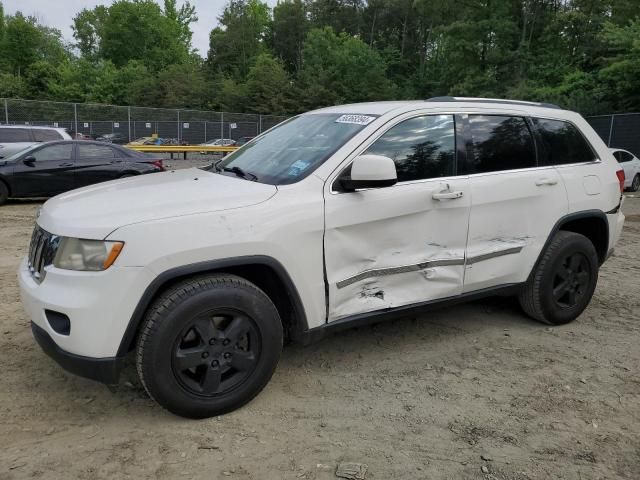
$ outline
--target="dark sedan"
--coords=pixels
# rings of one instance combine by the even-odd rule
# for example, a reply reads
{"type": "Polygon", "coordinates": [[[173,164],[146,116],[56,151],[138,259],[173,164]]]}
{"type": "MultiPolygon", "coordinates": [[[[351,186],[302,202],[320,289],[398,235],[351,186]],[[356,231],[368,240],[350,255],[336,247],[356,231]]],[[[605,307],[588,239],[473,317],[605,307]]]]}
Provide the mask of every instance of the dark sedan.
{"type": "Polygon", "coordinates": [[[162,159],[157,158],[116,145],[93,141],[58,141],[35,145],[0,161],[0,205],[6,202],[7,198],[30,197],[48,197],[77,188],[109,180],[143,174],[164,171],[162,159]]]}

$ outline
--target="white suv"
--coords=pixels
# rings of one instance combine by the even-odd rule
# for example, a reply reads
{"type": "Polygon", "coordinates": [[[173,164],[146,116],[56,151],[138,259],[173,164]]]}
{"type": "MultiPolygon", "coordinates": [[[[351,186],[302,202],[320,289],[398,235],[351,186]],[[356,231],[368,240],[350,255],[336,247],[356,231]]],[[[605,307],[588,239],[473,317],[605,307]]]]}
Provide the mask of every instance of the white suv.
{"type": "Polygon", "coordinates": [[[535,320],[556,325],[573,321],[587,307],[595,289],[599,267],[612,252],[622,230],[621,193],[624,177],[609,149],[581,116],[554,106],[526,102],[444,97],[425,101],[383,102],[331,107],[296,116],[267,131],[216,165],[104,183],[57,196],[42,206],[28,254],[18,270],[22,299],[36,338],[44,350],[69,371],[110,384],[116,383],[125,354],[135,351],[139,376],[150,396],[173,413],[190,417],[206,417],[233,410],[253,398],[271,379],[285,339],[309,341],[339,329],[487,295],[518,295],[524,311],[535,320]]]}
{"type": "Polygon", "coordinates": [[[37,143],[60,140],[68,140],[72,139],[65,129],[54,127],[24,126],[0,125],[0,158],[6,158],[24,150],[29,147],[37,143]]]}

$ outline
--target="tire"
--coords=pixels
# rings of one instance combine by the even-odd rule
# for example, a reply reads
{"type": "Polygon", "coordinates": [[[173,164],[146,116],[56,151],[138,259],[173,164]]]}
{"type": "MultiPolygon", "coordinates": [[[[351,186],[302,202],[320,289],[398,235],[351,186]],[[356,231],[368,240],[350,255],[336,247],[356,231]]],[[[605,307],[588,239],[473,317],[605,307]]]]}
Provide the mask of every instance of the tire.
{"type": "Polygon", "coordinates": [[[595,248],[591,241],[581,234],[565,231],[559,231],[554,236],[519,296],[519,302],[525,313],[534,319],[550,325],[561,325],[573,321],[582,313],[589,303],[596,288],[599,264],[595,248]]]}
{"type": "Polygon", "coordinates": [[[0,181],[0,206],[6,203],[8,199],[9,195],[9,191],[7,185],[2,181],[0,181]]]}
{"type": "Polygon", "coordinates": [[[634,192],[638,192],[636,191],[640,190],[640,174],[636,174],[629,189],[629,191],[634,192]]]}
{"type": "Polygon", "coordinates": [[[147,312],[137,344],[137,370],[141,381],[150,397],[174,414],[190,418],[204,418],[222,414],[237,409],[251,400],[266,386],[276,368],[281,353],[283,341],[283,328],[277,309],[266,294],[255,285],[237,276],[224,274],[213,274],[191,278],[173,286],[156,299],[147,312]]]}

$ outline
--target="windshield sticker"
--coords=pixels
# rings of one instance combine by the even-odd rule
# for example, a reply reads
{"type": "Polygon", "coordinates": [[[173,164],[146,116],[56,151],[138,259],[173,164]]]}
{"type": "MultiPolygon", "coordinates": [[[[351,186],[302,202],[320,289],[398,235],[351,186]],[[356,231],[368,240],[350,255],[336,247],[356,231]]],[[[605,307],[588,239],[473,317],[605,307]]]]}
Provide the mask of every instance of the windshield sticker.
{"type": "Polygon", "coordinates": [[[291,177],[295,177],[299,175],[308,167],[310,162],[302,160],[299,160],[295,162],[289,167],[287,174],[291,177]]]}
{"type": "Polygon", "coordinates": [[[348,115],[343,115],[338,118],[334,123],[344,123],[362,125],[367,125],[373,121],[377,117],[363,115],[359,115],[347,114],[348,115]]]}

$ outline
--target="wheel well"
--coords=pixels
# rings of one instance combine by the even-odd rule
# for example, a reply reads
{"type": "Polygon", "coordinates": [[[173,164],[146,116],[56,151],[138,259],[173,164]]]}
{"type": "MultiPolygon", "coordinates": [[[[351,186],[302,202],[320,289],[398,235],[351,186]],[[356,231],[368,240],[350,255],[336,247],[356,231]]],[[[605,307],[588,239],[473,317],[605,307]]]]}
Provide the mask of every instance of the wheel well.
{"type": "Polygon", "coordinates": [[[8,182],[2,177],[0,177],[0,183],[4,184],[6,187],[10,197],[11,194],[11,189],[8,182]]]}
{"type": "Polygon", "coordinates": [[[197,275],[220,273],[226,273],[236,275],[253,283],[264,292],[272,301],[276,307],[281,319],[286,342],[294,340],[304,327],[304,312],[299,310],[303,307],[294,301],[294,296],[286,282],[276,269],[269,265],[263,264],[244,264],[193,271],[171,277],[153,289],[153,294],[140,302],[128,327],[117,355],[122,355],[134,348],[143,322],[144,315],[155,299],[168,289],[177,283],[197,275]]]}
{"type": "Polygon", "coordinates": [[[608,224],[605,219],[598,216],[588,216],[567,221],[560,226],[559,230],[568,231],[581,234],[588,238],[594,246],[598,255],[599,260],[601,265],[605,260],[607,255],[609,238],[608,229],[608,224]]]}

